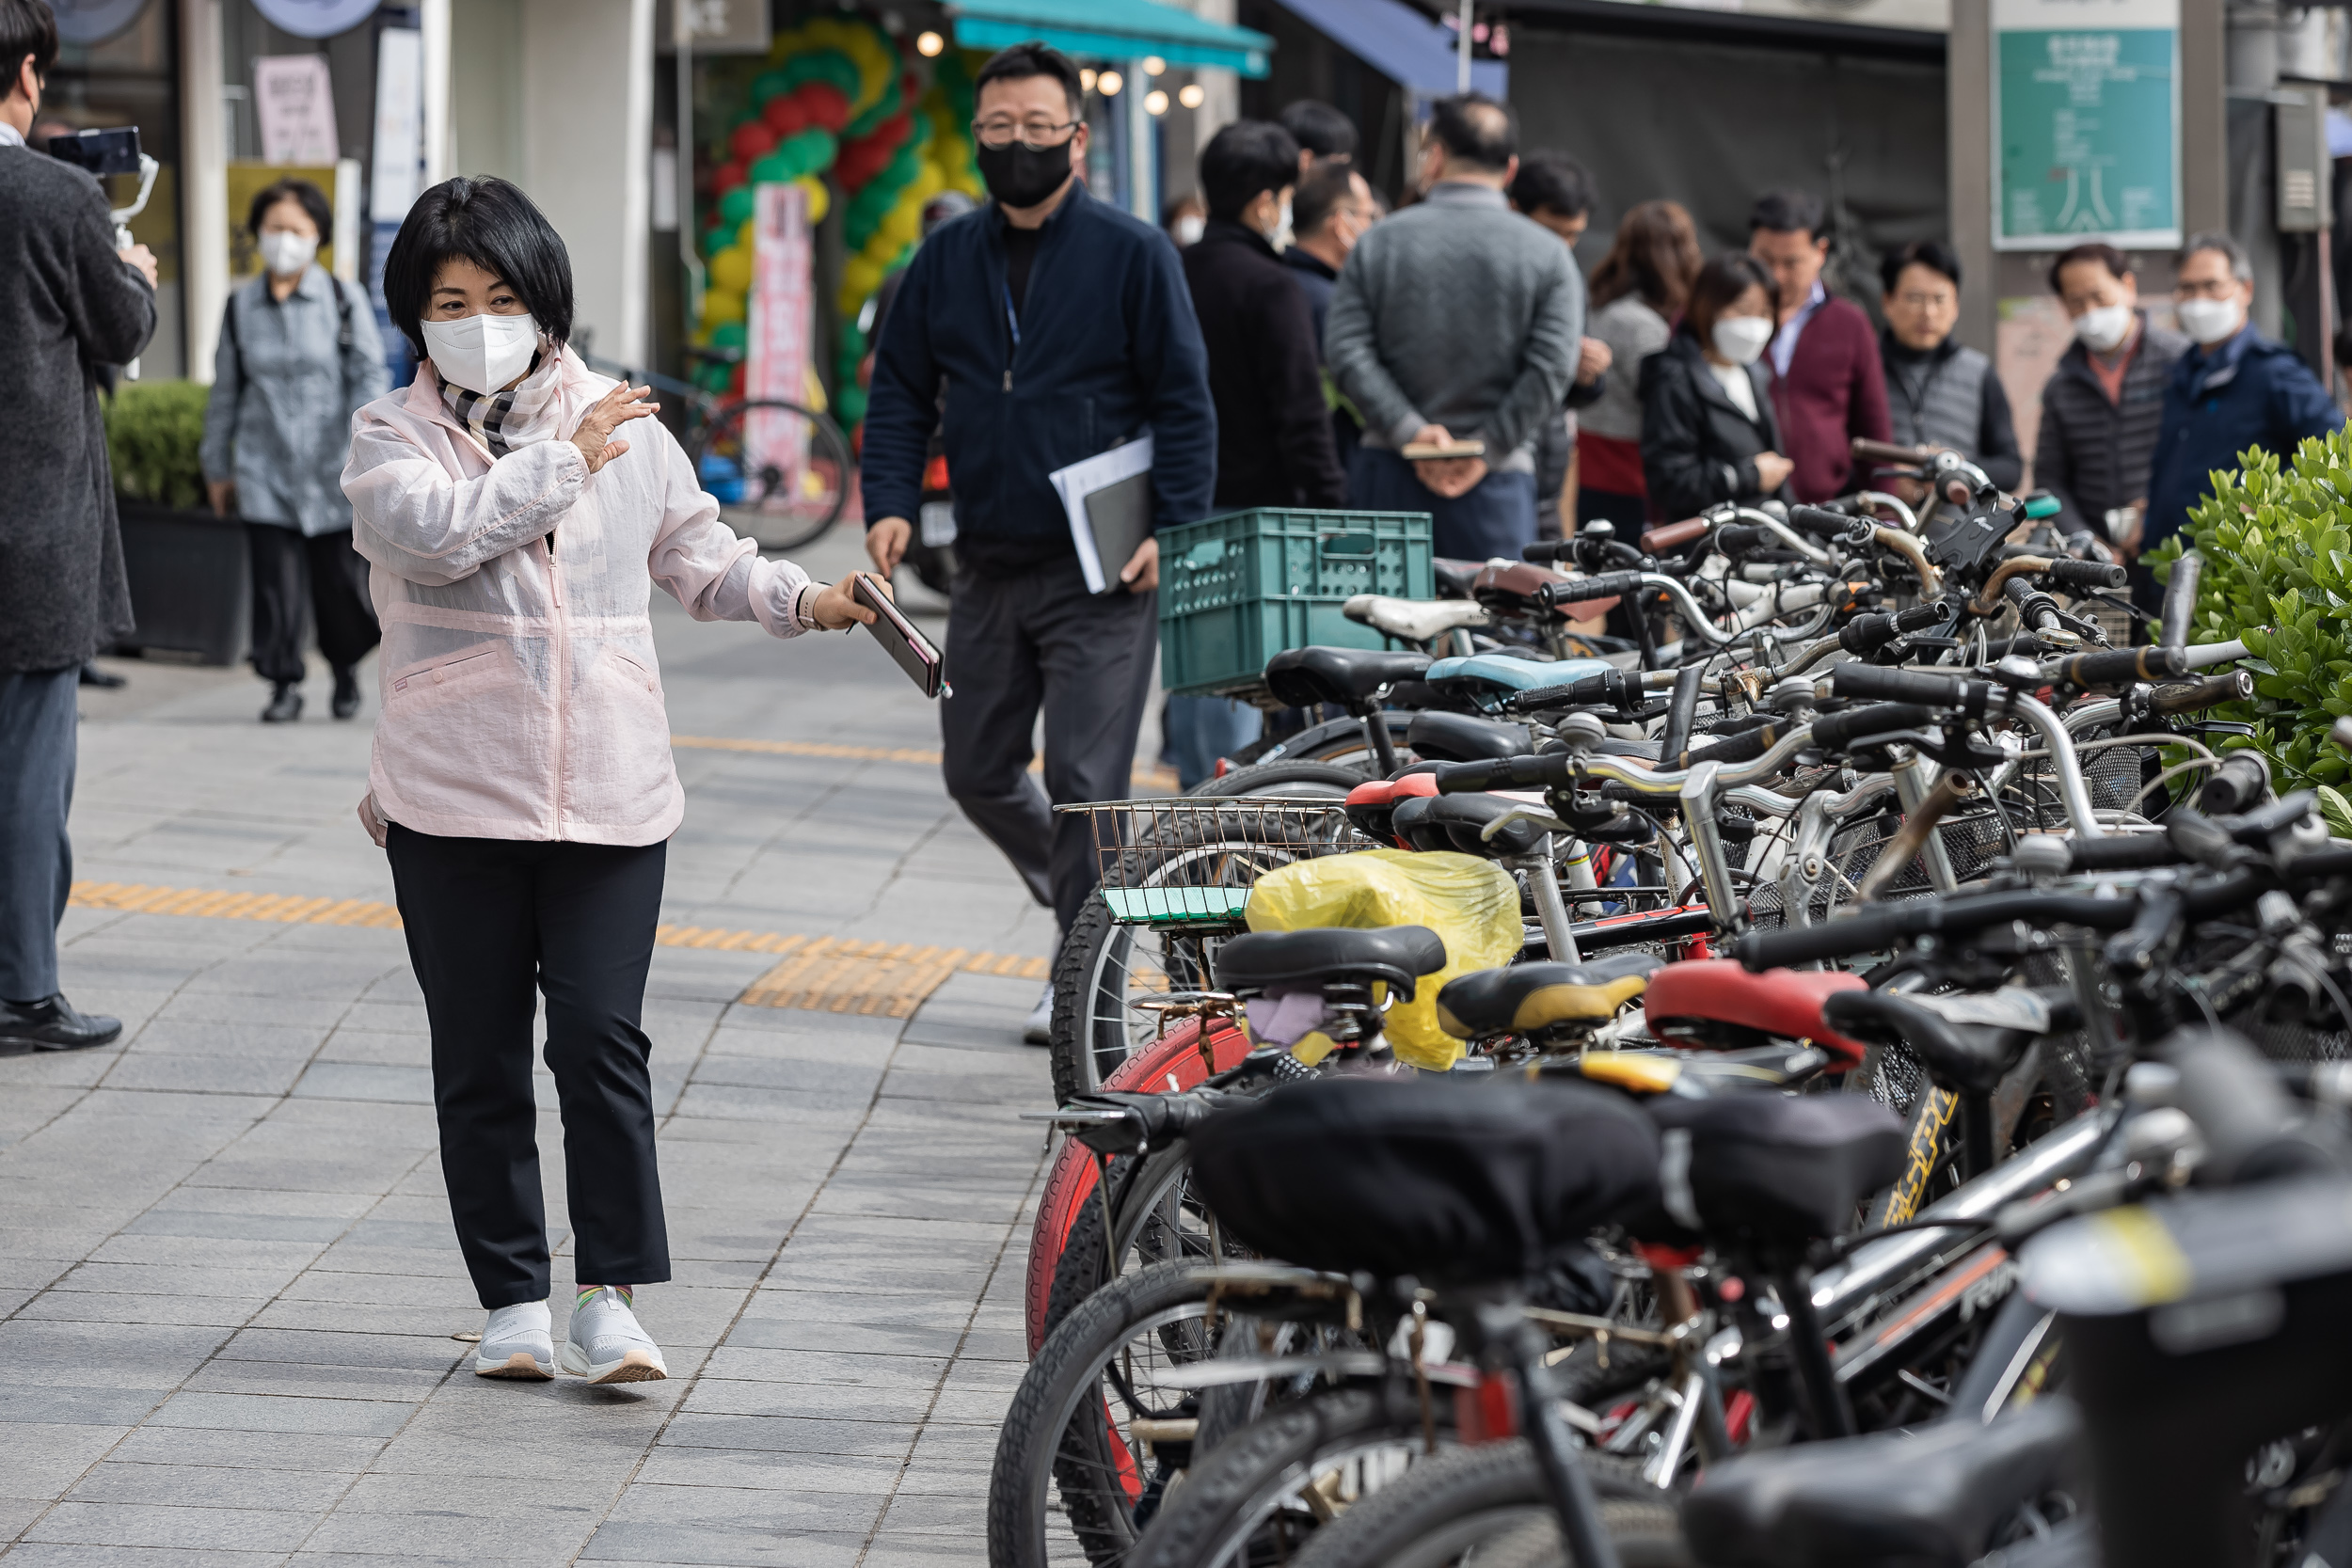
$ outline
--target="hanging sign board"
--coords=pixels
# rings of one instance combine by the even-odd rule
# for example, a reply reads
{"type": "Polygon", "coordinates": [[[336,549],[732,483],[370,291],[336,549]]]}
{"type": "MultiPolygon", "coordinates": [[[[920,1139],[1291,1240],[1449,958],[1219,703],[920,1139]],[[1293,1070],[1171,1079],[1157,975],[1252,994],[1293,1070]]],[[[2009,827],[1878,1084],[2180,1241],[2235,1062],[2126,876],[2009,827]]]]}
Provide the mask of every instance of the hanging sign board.
{"type": "Polygon", "coordinates": [[[323,55],[303,55],[257,57],[253,63],[255,104],[262,146],[262,162],[274,164],[332,166],[340,155],[328,62],[323,55]]]}
{"type": "Polygon", "coordinates": [[[2126,249],[2170,248],[2181,241],[2179,0],[1992,0],[1993,213],[1995,249],[2048,251],[2096,238],[2126,249]]]}
{"type": "MultiPolygon", "coordinates": [[[[755,185],[754,283],[749,307],[745,388],[746,399],[804,403],[812,356],[813,251],[805,190],[796,182],[767,182],[755,185]]],[[[747,411],[743,423],[744,466],[748,473],[773,467],[783,475],[782,484],[770,487],[770,494],[797,496],[806,462],[807,421],[795,414],[755,407],[747,411]]]]}

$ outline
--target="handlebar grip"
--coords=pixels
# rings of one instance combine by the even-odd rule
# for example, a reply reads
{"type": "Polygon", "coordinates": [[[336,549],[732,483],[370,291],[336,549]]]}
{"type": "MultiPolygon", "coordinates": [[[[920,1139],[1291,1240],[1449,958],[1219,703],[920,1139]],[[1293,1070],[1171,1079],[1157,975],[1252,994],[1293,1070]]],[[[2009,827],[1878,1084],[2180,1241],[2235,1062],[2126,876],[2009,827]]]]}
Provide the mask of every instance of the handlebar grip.
{"type": "Polygon", "coordinates": [[[1747,762],[1762,755],[1788,733],[1786,724],[1767,723],[1706,746],[1684,752],[1671,766],[1685,768],[1706,762],[1732,765],[1747,762]]]}
{"type": "Polygon", "coordinates": [[[2047,580],[2067,588],[2089,590],[2120,590],[2128,585],[2128,570],[2121,564],[2068,559],[2055,562],[2043,575],[2047,580]]]}
{"type": "Polygon", "coordinates": [[[1573,540],[1546,540],[1534,542],[1522,546],[1519,553],[1522,561],[1529,563],[1545,565],[1570,556],[1573,548],[1573,540]]]}
{"type": "Polygon", "coordinates": [[[1788,927],[1742,935],[1732,945],[1733,956],[1751,973],[1888,948],[1908,934],[1910,910],[1891,909],[1861,913],[1817,926],[1788,927]]]}
{"type": "Polygon", "coordinates": [[[2184,552],[2174,562],[2160,607],[2162,628],[2160,645],[2173,648],[2185,647],[2191,630],[2201,580],[2203,559],[2201,552],[2191,549],[2184,552]]]}
{"type": "Polygon", "coordinates": [[[1716,531],[1712,547],[1728,557],[1748,553],[1768,543],[1776,542],[1767,531],[1755,525],[1729,524],[1716,531]]]}
{"type": "Polygon", "coordinates": [[[1839,698],[1904,702],[1947,705],[1959,702],[1968,682],[1957,673],[1886,668],[1848,663],[1839,665],[1833,671],[1833,692],[1839,698]]]}
{"type": "Polygon", "coordinates": [[[2254,696],[2254,678],[2250,672],[2237,671],[2179,685],[2162,687],[2155,689],[2151,698],[2150,708],[2153,714],[2169,716],[2201,711],[2227,702],[2248,700],[2254,696]]]}
{"type": "Polygon", "coordinates": [[[1821,539],[1841,538],[1853,531],[1856,520],[1849,516],[1816,506],[1799,505],[1790,509],[1789,523],[1796,530],[1821,539]]]}
{"type": "Polygon", "coordinates": [[[2187,857],[2164,834],[2117,834],[2095,840],[2076,840],[2070,844],[2069,871],[2074,873],[2151,869],[2187,863],[2187,857]]]}
{"type": "Polygon", "coordinates": [[[1571,779],[1572,758],[1557,753],[1539,756],[1522,756],[1447,765],[1433,770],[1439,794],[1470,793],[1506,788],[1546,788],[1565,786],[1571,779]]]}
{"type": "Polygon", "coordinates": [[[1876,465],[1915,465],[1926,462],[1933,456],[1931,449],[1915,448],[1864,438],[1856,438],[1851,442],[1851,454],[1856,462],[1876,465]]]}
{"type": "Polygon", "coordinates": [[[2240,1036],[2225,1029],[2191,1028],[2177,1031],[2158,1045],[2158,1053],[2180,1073],[2174,1101],[2196,1124],[2206,1147],[2200,1178],[2223,1185],[2332,1170],[2338,1164],[2323,1137],[2280,1084],[2274,1069],[2240,1036]]]}
{"type": "Polygon", "coordinates": [[[1538,595],[1546,605],[1559,605],[1623,595],[1638,592],[1642,586],[1642,573],[1638,571],[1622,571],[1545,585],[1538,595]]]}
{"type": "Polygon", "coordinates": [[[1623,708],[1636,706],[1625,672],[1611,670],[1558,685],[1535,688],[1513,693],[1503,705],[1513,711],[1557,707],[1604,705],[1623,708]]]}
{"type": "Polygon", "coordinates": [[[1858,657],[1867,655],[1893,641],[1898,636],[1929,628],[1940,624],[1944,617],[1943,606],[1936,603],[1925,603],[1896,612],[1872,612],[1855,616],[1838,633],[1840,647],[1858,657]]]}
{"type": "Polygon", "coordinates": [[[1654,554],[1677,547],[1705,535],[1710,526],[1704,517],[1695,517],[1650,529],[1639,536],[1639,544],[1644,550],[1654,554]]]}
{"type": "Polygon", "coordinates": [[[1841,751],[1854,738],[1915,729],[1934,721],[1935,714],[1929,706],[1899,702],[1870,705],[1814,719],[1811,736],[1815,744],[1825,751],[1841,751]]]}
{"type": "Polygon", "coordinates": [[[1687,750],[1704,681],[1705,668],[1702,664],[1684,665],[1676,672],[1674,686],[1670,693],[1665,721],[1660,735],[1661,758],[1677,757],[1687,750]]]}
{"type": "Polygon", "coordinates": [[[2185,655],[2182,649],[2151,647],[2119,649],[2074,656],[2061,661],[2056,671],[2058,680],[2084,689],[2171,677],[2186,673],[2185,655]]]}
{"type": "Polygon", "coordinates": [[[2230,752],[2212,772],[2198,798],[2198,809],[2210,816],[2233,816],[2245,813],[2260,803],[2270,791],[2269,765],[2259,752],[2247,749],[2230,752]]]}

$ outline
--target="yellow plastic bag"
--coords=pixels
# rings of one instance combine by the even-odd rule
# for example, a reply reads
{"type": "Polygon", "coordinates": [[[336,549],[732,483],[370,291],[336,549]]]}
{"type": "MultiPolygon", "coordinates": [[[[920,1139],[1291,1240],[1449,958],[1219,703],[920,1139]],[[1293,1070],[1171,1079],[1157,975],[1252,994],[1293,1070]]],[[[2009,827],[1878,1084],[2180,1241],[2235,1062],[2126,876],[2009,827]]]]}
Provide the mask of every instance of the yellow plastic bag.
{"type": "Polygon", "coordinates": [[[1508,964],[1524,945],[1518,889],[1512,876],[1490,862],[1457,852],[1410,852],[1378,849],[1297,862],[1267,875],[1251,888],[1246,916],[1251,930],[1292,930],[1319,927],[1377,928],[1422,925],[1443,941],[1449,959],[1444,969],[1419,981],[1413,1002],[1393,1005],[1384,1019],[1387,1040],[1396,1058],[1419,1068],[1444,1071],[1460,1057],[1463,1044],[1438,1027],[1435,998],[1444,984],[1457,975],[1508,964]]]}

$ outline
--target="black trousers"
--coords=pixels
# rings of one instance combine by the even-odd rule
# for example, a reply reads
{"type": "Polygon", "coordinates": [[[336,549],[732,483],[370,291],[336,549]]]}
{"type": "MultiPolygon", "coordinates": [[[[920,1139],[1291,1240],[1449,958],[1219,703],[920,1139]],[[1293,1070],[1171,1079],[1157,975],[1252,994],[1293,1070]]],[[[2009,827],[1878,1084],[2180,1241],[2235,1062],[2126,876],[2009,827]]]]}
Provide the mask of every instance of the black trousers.
{"type": "Polygon", "coordinates": [[[368,563],[354,548],[350,531],[306,536],[294,528],[248,521],[246,525],[252,589],[251,660],[258,673],[275,684],[299,683],[305,676],[304,641],[309,620],[315,618],[320,651],[334,670],[354,667],[381,639],[368,587],[368,563]]]}
{"type": "Polygon", "coordinates": [[[946,789],[974,824],[1008,856],[1038,902],[1053,909],[1065,932],[1099,881],[1090,825],[1082,813],[1056,817],[1048,804],[1127,799],[1139,727],[1151,681],[1157,627],[1156,594],[1089,595],[1074,555],[1017,577],[995,578],[966,572],[957,581],[948,621],[946,665],[954,694],[941,705],[946,789]],[[1031,738],[1043,710],[1043,789],[1026,771],[1036,752],[1031,738]]]}
{"type": "Polygon", "coordinates": [[[666,844],[632,847],[439,837],[391,825],[387,847],[414,970],[427,1002],[443,1172],[462,1253],[485,1308],[545,1300],[550,1290],[549,1255],[537,1147],[532,1057],[535,987],[547,1001],[547,1060],[559,1092],[577,1280],[596,1285],[665,1282],[671,1274],[655,1147],[648,1041],[640,1022],[664,874],[666,844]]]}
{"type": "Polygon", "coordinates": [[[0,673],[0,1000],[38,1003],[58,991],[56,929],[67,906],[72,872],[68,819],[75,774],[79,665],[56,671],[0,673]]]}

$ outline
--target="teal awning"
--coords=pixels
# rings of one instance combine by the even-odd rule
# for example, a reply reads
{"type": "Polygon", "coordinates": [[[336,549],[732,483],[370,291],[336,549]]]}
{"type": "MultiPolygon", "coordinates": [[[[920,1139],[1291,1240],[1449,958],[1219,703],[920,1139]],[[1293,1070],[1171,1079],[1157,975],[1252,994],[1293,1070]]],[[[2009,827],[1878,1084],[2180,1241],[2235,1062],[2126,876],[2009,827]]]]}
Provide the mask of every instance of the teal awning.
{"type": "Polygon", "coordinates": [[[1155,55],[1174,65],[1231,69],[1247,77],[1261,78],[1268,73],[1272,37],[1253,30],[1207,21],[1154,0],[948,0],[956,41],[963,47],[993,50],[1034,39],[1069,54],[1120,60],[1155,55]]]}

